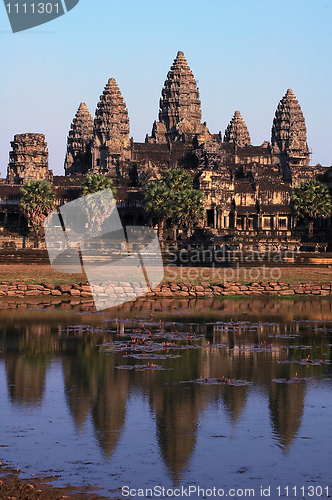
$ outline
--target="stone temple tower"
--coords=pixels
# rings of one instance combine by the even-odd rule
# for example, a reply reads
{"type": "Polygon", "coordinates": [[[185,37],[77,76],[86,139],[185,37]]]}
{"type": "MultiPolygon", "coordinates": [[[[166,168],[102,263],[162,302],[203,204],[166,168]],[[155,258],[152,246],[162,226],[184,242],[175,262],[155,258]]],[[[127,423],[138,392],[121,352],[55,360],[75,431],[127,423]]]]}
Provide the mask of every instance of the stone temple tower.
{"type": "Polygon", "coordinates": [[[271,136],[272,152],[274,156],[278,155],[280,164],[283,171],[284,179],[288,181],[292,181],[292,169],[302,166],[309,166],[309,149],[307,144],[305,120],[300,106],[292,90],[288,89],[286,93],[279,103],[274,117],[271,136]]]}
{"type": "Polygon", "coordinates": [[[239,147],[243,147],[251,145],[250,136],[246,125],[239,111],[235,111],[234,115],[232,119],[227,127],[225,131],[224,140],[225,143],[231,143],[239,147]]]}
{"type": "Polygon", "coordinates": [[[179,51],[168,74],[162,90],[162,96],[160,100],[159,121],[154,121],[151,137],[146,137],[146,142],[164,143],[169,141],[191,139],[196,136],[209,133],[205,124],[201,124],[201,105],[199,93],[196,82],[184,55],[182,51],[179,51]]]}
{"type": "Polygon", "coordinates": [[[65,175],[69,175],[77,173],[85,173],[91,168],[91,156],[90,149],[93,136],[93,121],[85,103],[82,102],[72,122],[67,141],[67,151],[64,168],[65,168],[65,175]]]}
{"type": "Polygon", "coordinates": [[[114,78],[110,78],[100,98],[95,115],[94,126],[94,133],[91,150],[92,158],[92,172],[107,175],[115,177],[118,175],[121,163],[129,159],[131,154],[129,132],[130,130],[128,112],[124,101],[122,95],[114,78]]]}
{"type": "Polygon", "coordinates": [[[7,171],[7,182],[10,184],[24,184],[30,180],[53,180],[53,174],[48,165],[48,152],[47,145],[44,134],[26,133],[24,134],[18,134],[14,136],[14,140],[11,142],[12,150],[10,153],[10,160],[7,171]]]}

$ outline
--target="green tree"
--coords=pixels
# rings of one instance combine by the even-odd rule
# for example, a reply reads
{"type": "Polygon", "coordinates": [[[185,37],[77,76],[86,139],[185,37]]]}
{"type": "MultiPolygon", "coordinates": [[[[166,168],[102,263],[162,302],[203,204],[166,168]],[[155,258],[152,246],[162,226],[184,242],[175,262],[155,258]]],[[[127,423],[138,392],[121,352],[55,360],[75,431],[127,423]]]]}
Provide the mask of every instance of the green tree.
{"type": "Polygon", "coordinates": [[[55,201],[55,193],[50,182],[43,180],[29,180],[21,189],[22,194],[19,207],[24,216],[26,217],[29,227],[36,232],[43,226],[43,223],[49,213],[54,209],[55,201]]]}
{"type": "Polygon", "coordinates": [[[190,174],[185,171],[184,169],[180,168],[167,168],[162,174],[160,179],[164,185],[174,193],[182,191],[188,189],[193,189],[193,180],[190,174]]]}
{"type": "Polygon", "coordinates": [[[143,204],[145,211],[153,217],[157,219],[158,225],[158,234],[159,238],[162,238],[162,225],[164,220],[167,216],[169,214],[170,208],[169,192],[166,186],[162,182],[158,181],[151,181],[144,187],[143,194],[144,199],[143,204]]]}
{"type": "Polygon", "coordinates": [[[309,180],[301,182],[292,192],[291,203],[292,209],[295,215],[302,218],[306,223],[309,229],[309,235],[312,236],[313,234],[314,221],[319,217],[325,218],[331,215],[332,205],[329,191],[326,185],[318,181],[309,180]]]}
{"type": "Polygon", "coordinates": [[[185,189],[187,190],[180,191],[176,197],[177,214],[176,214],[180,223],[187,228],[187,236],[189,239],[191,230],[194,224],[198,222],[204,218],[205,211],[204,204],[204,196],[202,192],[195,189],[185,189]]]}
{"type": "Polygon", "coordinates": [[[160,180],[148,182],[143,191],[144,200],[143,206],[147,213],[158,220],[158,228],[160,237],[160,228],[166,218],[171,218],[174,232],[174,239],[176,239],[176,233],[179,225],[183,225],[187,227],[187,232],[188,236],[193,225],[204,217],[204,197],[201,192],[193,188],[193,179],[183,168],[168,168],[162,174],[160,180]]]}
{"type": "Polygon", "coordinates": [[[111,214],[116,206],[116,202],[115,198],[116,194],[116,189],[113,185],[112,179],[103,175],[89,174],[81,184],[81,197],[85,197],[82,201],[82,208],[85,212],[87,216],[90,229],[99,231],[103,223],[111,214]]]}
{"type": "Polygon", "coordinates": [[[114,186],[113,187],[113,182],[111,178],[102,175],[92,174],[88,174],[81,185],[81,196],[84,196],[95,193],[102,190],[107,189],[112,189],[113,194],[116,195],[116,190],[114,186]]]}

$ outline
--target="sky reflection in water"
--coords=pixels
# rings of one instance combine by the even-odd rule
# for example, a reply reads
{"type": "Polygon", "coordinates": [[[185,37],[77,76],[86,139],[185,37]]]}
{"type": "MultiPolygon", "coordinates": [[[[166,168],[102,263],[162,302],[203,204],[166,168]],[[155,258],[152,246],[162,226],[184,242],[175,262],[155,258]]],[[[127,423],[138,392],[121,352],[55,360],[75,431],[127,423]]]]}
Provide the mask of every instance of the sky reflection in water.
{"type": "Polygon", "coordinates": [[[97,315],[70,310],[40,310],[2,311],[0,335],[0,459],[22,470],[25,478],[37,474],[57,476],[56,484],[94,484],[113,494],[124,485],[135,487],[184,485],[195,484],[206,488],[215,487],[305,486],[312,483],[331,487],[330,465],[332,392],[331,385],[332,302],[327,299],[299,301],[253,300],[218,300],[190,305],[173,301],[166,312],[160,311],[160,303],[144,303],[142,308],[124,308],[97,315]],[[167,371],[148,370],[144,372],[114,368],[125,365],[146,365],[148,363],[166,367],[167,371]],[[224,379],[246,380],[251,384],[237,387],[222,383],[224,379]],[[207,379],[207,384],[183,383],[201,378],[207,379]],[[151,359],[140,359],[143,353],[150,350],[151,359]],[[209,385],[210,378],[221,379],[216,385],[209,385]],[[293,383],[277,383],[282,378],[293,383]]]}

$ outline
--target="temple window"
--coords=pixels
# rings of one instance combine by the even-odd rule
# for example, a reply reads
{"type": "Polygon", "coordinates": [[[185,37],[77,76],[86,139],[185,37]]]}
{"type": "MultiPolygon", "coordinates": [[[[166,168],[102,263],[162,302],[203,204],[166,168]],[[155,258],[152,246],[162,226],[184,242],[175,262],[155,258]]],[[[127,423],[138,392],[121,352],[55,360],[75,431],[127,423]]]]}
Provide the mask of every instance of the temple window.
{"type": "Polygon", "coordinates": [[[279,218],[279,228],[282,229],[287,229],[287,218],[279,218]]]}
{"type": "Polygon", "coordinates": [[[253,220],[252,218],[248,218],[247,225],[248,223],[248,229],[253,229],[253,220]]]}
{"type": "Polygon", "coordinates": [[[263,228],[266,229],[270,229],[271,227],[271,217],[264,217],[263,220],[263,228]]]}
{"type": "Polygon", "coordinates": [[[244,229],[244,217],[238,217],[237,220],[236,225],[237,229],[242,230],[244,229]]]}

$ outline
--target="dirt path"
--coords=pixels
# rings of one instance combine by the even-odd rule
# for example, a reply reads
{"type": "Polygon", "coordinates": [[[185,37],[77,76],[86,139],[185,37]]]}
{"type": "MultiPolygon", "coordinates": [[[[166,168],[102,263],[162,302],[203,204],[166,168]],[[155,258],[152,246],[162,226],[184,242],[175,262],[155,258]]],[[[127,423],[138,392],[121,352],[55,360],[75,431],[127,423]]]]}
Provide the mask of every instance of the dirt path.
{"type": "MultiPolygon", "coordinates": [[[[200,267],[179,267],[167,266],[164,268],[165,274],[165,282],[171,281],[178,282],[190,282],[197,284],[203,281],[212,283],[216,283],[226,281],[241,281],[243,284],[255,281],[259,282],[280,281],[287,283],[305,283],[318,282],[323,283],[332,281],[332,268],[328,267],[294,267],[266,268],[243,269],[223,268],[215,269],[200,267]]],[[[40,284],[44,282],[51,283],[55,285],[59,285],[69,283],[80,283],[88,281],[85,274],[71,274],[59,273],[53,270],[50,265],[28,264],[30,265],[20,264],[11,265],[5,264],[0,264],[0,283],[3,281],[13,282],[20,281],[26,284],[40,284]]]]}
{"type": "MultiPolygon", "coordinates": [[[[50,484],[51,479],[30,479],[28,480],[20,479],[18,472],[7,469],[2,469],[0,466],[0,500],[14,500],[61,500],[65,498],[69,500],[110,500],[110,497],[105,497],[92,493],[89,487],[85,488],[74,488],[70,487],[56,488],[50,484]]],[[[117,500],[115,497],[113,500],[117,500]]]]}

